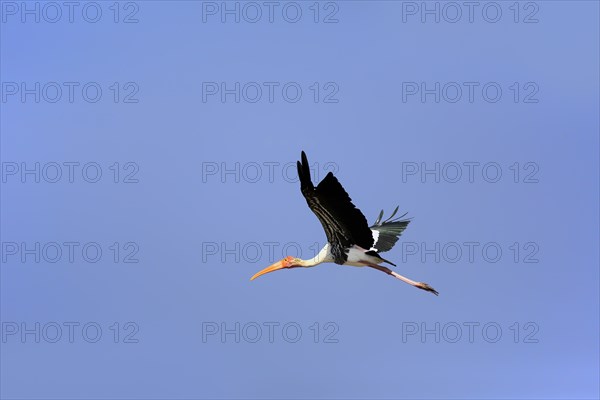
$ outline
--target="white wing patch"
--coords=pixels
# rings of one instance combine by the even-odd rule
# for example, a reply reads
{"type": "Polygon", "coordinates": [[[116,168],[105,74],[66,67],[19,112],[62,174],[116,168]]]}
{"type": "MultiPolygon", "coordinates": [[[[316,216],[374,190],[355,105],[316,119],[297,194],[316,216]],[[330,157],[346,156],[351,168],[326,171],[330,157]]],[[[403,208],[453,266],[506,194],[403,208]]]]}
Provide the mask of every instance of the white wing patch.
{"type": "Polygon", "coordinates": [[[373,244],[370,250],[368,251],[377,251],[376,247],[375,247],[377,243],[379,236],[379,231],[371,229],[373,237],[373,244]]]}

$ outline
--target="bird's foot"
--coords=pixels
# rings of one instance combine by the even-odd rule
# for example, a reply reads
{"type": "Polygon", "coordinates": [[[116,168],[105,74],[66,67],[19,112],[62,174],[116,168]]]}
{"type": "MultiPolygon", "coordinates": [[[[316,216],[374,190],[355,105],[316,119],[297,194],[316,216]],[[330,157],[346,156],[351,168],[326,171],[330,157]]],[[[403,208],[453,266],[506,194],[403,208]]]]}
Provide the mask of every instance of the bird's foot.
{"type": "Polygon", "coordinates": [[[423,290],[428,291],[436,295],[436,296],[440,294],[433,288],[426,283],[420,282],[418,282],[415,286],[423,290]]]}

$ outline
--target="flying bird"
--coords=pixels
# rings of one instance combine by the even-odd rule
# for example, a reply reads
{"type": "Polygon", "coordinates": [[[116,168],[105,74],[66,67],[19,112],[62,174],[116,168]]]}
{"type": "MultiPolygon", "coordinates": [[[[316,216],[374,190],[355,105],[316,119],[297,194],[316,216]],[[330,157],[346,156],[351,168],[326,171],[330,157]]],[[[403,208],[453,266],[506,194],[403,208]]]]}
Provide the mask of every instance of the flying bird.
{"type": "Polygon", "coordinates": [[[268,273],[283,269],[303,267],[308,268],[324,263],[331,263],[359,267],[371,267],[401,280],[413,286],[438,295],[438,292],[426,283],[414,281],[403,276],[380,264],[385,263],[395,266],[393,263],[381,257],[380,253],[391,250],[409,223],[411,219],[401,219],[407,214],[394,218],[399,207],[395,209],[391,216],[383,221],[383,209],[374,224],[369,227],[367,220],[360,210],[352,203],[351,199],[333,173],[329,172],[321,182],[315,187],[311,180],[308,160],[303,150],[300,159],[297,163],[301,192],[305,198],[309,207],[320,221],[325,231],[328,242],[313,259],[306,260],[288,256],[252,276],[251,280],[268,273]]]}

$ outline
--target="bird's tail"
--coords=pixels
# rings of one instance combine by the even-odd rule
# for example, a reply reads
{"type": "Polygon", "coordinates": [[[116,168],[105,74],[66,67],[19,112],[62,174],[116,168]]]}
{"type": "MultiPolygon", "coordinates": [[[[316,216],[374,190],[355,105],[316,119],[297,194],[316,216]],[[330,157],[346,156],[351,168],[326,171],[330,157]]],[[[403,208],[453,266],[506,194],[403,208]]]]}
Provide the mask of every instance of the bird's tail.
{"type": "Polygon", "coordinates": [[[381,258],[383,262],[387,263],[395,267],[397,265],[391,262],[391,261],[384,259],[380,257],[381,258]]]}
{"type": "Polygon", "coordinates": [[[396,264],[392,263],[392,262],[381,257],[377,251],[369,251],[364,254],[366,254],[375,257],[376,257],[381,260],[379,263],[384,262],[389,264],[393,266],[396,266],[396,264]]]}

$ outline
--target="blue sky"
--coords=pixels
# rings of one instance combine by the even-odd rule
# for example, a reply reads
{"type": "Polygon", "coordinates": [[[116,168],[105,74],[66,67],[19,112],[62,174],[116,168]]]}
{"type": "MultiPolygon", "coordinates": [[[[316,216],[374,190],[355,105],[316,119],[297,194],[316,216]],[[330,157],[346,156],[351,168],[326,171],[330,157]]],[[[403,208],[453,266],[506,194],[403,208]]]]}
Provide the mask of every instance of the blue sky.
{"type": "Polygon", "coordinates": [[[598,187],[599,34],[597,1],[482,2],[470,8],[462,3],[367,1],[261,3],[177,1],[103,2],[73,4],[1,1],[1,117],[1,317],[0,396],[12,398],[598,398],[599,352],[598,187]],[[441,293],[438,298],[373,270],[325,264],[309,270],[280,271],[249,282],[254,273],[288,254],[309,259],[325,242],[325,233],[300,194],[294,163],[306,150],[316,181],[332,170],[371,223],[383,207],[389,214],[397,205],[413,219],[395,249],[385,254],[400,274],[428,283],[441,293]]]}

